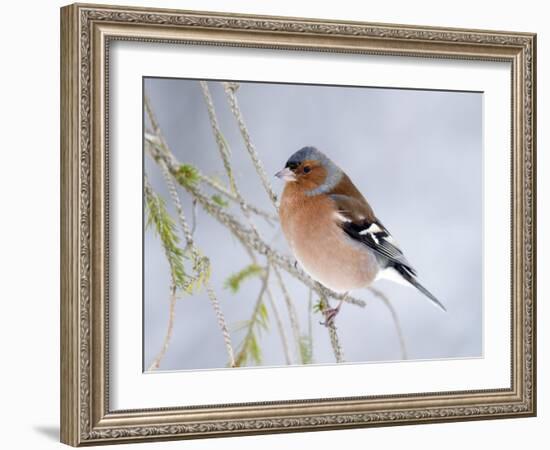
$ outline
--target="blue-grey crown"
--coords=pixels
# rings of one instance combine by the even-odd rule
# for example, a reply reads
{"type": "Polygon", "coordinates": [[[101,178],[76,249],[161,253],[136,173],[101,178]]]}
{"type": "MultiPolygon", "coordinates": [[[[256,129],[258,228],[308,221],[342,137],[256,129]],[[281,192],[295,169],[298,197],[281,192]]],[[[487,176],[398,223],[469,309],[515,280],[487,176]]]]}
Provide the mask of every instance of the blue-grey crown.
{"type": "Polygon", "coordinates": [[[317,160],[323,162],[329,159],[325,155],[316,148],[311,146],[306,146],[297,151],[289,158],[287,162],[287,166],[294,164],[299,164],[307,160],[317,160]]]}
{"type": "Polygon", "coordinates": [[[292,165],[298,165],[307,160],[312,160],[319,161],[327,171],[327,177],[323,184],[315,189],[307,191],[307,196],[312,196],[322,194],[330,191],[339,183],[342,177],[342,172],[339,167],[335,164],[322,152],[312,146],[306,146],[294,153],[287,161],[286,166],[288,167],[292,165]]]}

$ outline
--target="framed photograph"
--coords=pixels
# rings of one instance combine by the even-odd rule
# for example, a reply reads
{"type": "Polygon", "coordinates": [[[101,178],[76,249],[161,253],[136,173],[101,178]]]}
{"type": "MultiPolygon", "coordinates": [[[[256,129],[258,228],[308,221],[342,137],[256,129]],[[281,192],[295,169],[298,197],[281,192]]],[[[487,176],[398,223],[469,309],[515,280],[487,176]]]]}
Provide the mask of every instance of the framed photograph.
{"type": "Polygon", "coordinates": [[[536,415],[536,156],[536,35],[529,33],[457,29],[76,4],[61,8],[61,441],[69,445],[83,445],[531,416],[536,415]]]}

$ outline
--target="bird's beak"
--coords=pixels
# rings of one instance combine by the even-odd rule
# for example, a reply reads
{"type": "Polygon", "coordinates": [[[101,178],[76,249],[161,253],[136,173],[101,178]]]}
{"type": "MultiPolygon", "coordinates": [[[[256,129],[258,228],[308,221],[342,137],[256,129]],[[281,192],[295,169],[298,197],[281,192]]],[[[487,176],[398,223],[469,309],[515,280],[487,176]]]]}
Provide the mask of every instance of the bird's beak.
{"type": "Polygon", "coordinates": [[[296,181],[296,177],[294,173],[287,167],[285,167],[285,168],[276,173],[275,176],[285,181],[296,181]]]}

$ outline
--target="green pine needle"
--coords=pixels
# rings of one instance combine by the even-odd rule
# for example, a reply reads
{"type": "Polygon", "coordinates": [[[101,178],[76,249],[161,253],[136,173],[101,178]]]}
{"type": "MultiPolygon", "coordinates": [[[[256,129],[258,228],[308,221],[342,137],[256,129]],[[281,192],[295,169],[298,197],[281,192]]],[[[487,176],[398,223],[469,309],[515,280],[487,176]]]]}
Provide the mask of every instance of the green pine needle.
{"type": "Polygon", "coordinates": [[[179,246],[180,239],[176,231],[176,223],[167,210],[165,202],[161,197],[150,189],[145,189],[145,200],[147,216],[147,227],[152,227],[161,240],[170,268],[171,276],[176,287],[188,294],[192,294],[198,291],[210,277],[210,264],[209,259],[200,255],[192,254],[194,276],[192,276],[185,271],[184,259],[189,259],[189,255],[179,246]]]}
{"type": "Polygon", "coordinates": [[[265,330],[266,332],[269,328],[268,312],[265,303],[263,303],[259,306],[258,313],[258,331],[265,330]]]}
{"type": "Polygon", "coordinates": [[[223,208],[227,207],[229,203],[221,196],[217,194],[215,194],[211,196],[211,200],[217,205],[223,208]]]}
{"type": "Polygon", "coordinates": [[[176,224],[166,209],[166,205],[164,200],[156,194],[146,188],[145,193],[147,220],[147,227],[153,226],[156,233],[160,238],[162,242],[170,268],[171,275],[174,283],[177,287],[185,291],[189,289],[190,278],[185,271],[184,262],[185,255],[183,250],[179,246],[180,240],[176,232],[176,224]]]}
{"type": "Polygon", "coordinates": [[[300,336],[299,347],[301,359],[303,364],[311,364],[313,361],[311,338],[307,335],[300,336]]]}
{"type": "Polygon", "coordinates": [[[321,312],[322,312],[324,308],[323,307],[323,302],[320,300],[312,306],[312,310],[314,313],[321,312]]]}
{"type": "Polygon", "coordinates": [[[232,291],[233,294],[238,292],[243,281],[255,277],[261,276],[264,272],[263,268],[256,264],[250,264],[240,271],[228,277],[225,282],[224,286],[232,291]]]}
{"type": "Polygon", "coordinates": [[[257,365],[261,364],[262,358],[261,352],[256,335],[252,335],[248,342],[249,347],[248,352],[249,356],[250,354],[250,359],[257,365]]]}
{"type": "Polygon", "coordinates": [[[184,186],[192,187],[200,181],[200,177],[198,169],[194,166],[189,164],[182,164],[178,169],[176,176],[177,181],[184,186]]]}

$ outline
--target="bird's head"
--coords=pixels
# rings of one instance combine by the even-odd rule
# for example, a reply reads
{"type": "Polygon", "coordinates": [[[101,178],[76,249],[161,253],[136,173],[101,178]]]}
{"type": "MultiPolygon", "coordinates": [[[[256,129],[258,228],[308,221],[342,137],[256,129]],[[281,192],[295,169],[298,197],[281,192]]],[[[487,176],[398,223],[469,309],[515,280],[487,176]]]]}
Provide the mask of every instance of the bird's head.
{"type": "Polygon", "coordinates": [[[315,195],[328,192],[338,184],[342,177],[342,170],[337,166],[323,153],[314,147],[304,147],[292,155],[287,161],[285,167],[274,175],[288,183],[296,183],[298,187],[304,189],[307,195],[315,195]]]}

